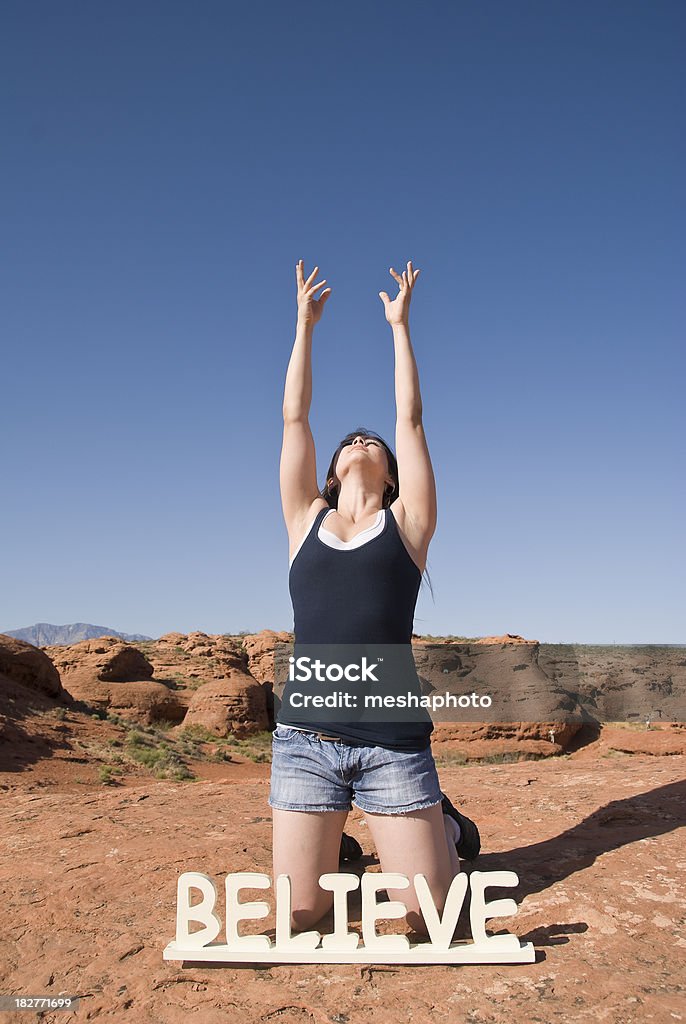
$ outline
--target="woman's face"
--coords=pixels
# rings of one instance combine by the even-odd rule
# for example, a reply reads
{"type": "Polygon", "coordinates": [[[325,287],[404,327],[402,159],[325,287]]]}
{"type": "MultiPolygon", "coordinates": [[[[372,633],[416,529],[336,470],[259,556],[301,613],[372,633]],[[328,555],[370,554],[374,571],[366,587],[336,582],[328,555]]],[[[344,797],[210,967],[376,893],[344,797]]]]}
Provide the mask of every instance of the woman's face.
{"type": "Polygon", "coordinates": [[[341,449],[335,465],[334,472],[340,478],[340,470],[347,470],[348,466],[356,461],[368,460],[377,468],[380,481],[382,485],[388,475],[388,458],[384,447],[378,439],[361,435],[356,436],[341,449]]]}

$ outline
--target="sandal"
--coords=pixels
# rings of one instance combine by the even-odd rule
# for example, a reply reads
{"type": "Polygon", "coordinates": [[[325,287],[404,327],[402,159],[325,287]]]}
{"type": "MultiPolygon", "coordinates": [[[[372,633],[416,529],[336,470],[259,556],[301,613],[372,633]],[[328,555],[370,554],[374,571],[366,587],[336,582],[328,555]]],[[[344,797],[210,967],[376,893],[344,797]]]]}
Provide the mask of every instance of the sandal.
{"type": "Polygon", "coordinates": [[[475,823],[456,809],[445,794],[442,795],[442,806],[443,812],[453,818],[460,825],[460,838],[456,845],[458,855],[462,860],[472,861],[478,856],[481,846],[479,831],[475,823]]]}

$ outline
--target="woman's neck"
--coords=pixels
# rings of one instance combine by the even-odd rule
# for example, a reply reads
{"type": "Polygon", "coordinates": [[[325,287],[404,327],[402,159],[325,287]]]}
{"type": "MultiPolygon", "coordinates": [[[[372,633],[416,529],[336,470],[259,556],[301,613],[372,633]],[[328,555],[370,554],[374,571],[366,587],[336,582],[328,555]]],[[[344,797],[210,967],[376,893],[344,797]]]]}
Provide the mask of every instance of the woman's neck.
{"type": "Polygon", "coordinates": [[[339,494],[336,511],[345,520],[352,523],[356,523],[378,513],[382,505],[382,497],[376,492],[358,492],[351,495],[339,494]]]}

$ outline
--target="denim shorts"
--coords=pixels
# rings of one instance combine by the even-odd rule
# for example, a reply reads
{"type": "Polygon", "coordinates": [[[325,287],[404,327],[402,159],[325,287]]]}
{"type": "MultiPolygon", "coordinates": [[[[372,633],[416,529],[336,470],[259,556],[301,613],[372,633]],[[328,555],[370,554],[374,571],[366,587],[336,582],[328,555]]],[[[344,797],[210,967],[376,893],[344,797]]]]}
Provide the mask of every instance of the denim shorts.
{"type": "Polygon", "coordinates": [[[352,810],[352,799],[359,810],[381,814],[401,814],[423,809],[440,802],[442,797],[431,745],[419,752],[394,751],[374,745],[351,746],[342,742],[321,740],[313,733],[287,728],[278,724],[272,733],[272,758],[269,805],[277,809],[307,811],[323,811],[352,810]]]}

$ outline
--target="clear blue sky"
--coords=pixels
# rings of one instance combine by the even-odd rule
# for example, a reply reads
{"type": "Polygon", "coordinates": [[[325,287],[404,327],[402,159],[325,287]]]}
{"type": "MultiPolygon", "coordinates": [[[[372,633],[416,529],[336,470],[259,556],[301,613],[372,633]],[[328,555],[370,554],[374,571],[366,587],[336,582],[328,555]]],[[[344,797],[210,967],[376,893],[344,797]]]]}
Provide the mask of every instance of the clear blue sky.
{"type": "Polygon", "coordinates": [[[684,588],[684,55],[686,7],[682,2],[351,2],[341,5],[210,2],[5,2],[0,15],[3,143],[3,573],[0,631],[34,623],[86,621],[155,637],[169,630],[219,632],[292,628],[287,543],[278,485],[283,385],[295,329],[295,262],[319,266],[333,291],[314,339],[312,422],[320,483],[339,438],[362,423],[394,445],[393,347],[378,291],[395,292],[388,266],[421,268],[411,311],[411,334],[420,374],[425,428],[437,482],[440,521],[427,560],[435,598],[423,584],[414,625],[418,633],[481,635],[512,632],[545,642],[686,643],[684,588]]]}

